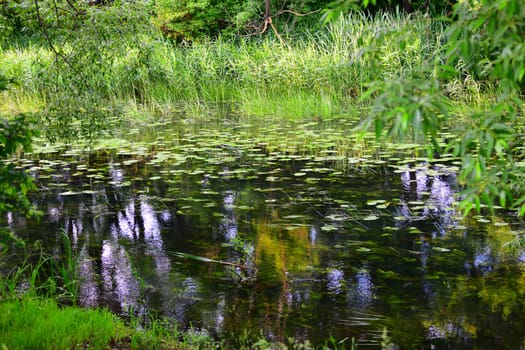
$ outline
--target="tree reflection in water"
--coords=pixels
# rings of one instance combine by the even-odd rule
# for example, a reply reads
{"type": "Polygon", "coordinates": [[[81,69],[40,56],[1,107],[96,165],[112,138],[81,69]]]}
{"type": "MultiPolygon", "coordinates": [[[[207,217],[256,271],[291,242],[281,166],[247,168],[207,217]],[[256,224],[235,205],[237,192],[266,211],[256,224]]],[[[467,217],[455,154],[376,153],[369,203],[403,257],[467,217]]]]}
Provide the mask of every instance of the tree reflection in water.
{"type": "Polygon", "coordinates": [[[89,191],[59,195],[57,191],[42,192],[35,200],[46,213],[44,221],[38,224],[12,214],[8,216],[8,224],[16,231],[30,231],[45,242],[54,254],[60,254],[63,248],[56,233],[60,227],[68,233],[79,258],[80,302],[87,306],[105,305],[122,314],[132,312],[141,316],[153,311],[187,326],[191,324],[217,334],[240,333],[245,329],[257,337],[261,329],[268,338],[283,341],[287,336],[321,341],[331,335],[338,339],[355,337],[362,344],[378,347],[385,335],[402,348],[415,348],[428,345],[453,344],[457,348],[473,346],[482,340],[497,345],[497,333],[506,334],[508,349],[519,342],[525,296],[522,261],[505,249],[505,244],[513,237],[512,228],[479,222],[474,218],[461,222],[452,208],[457,195],[455,176],[425,164],[379,179],[338,175],[336,179],[327,177],[326,182],[304,183],[291,176],[282,184],[266,181],[267,174],[250,181],[217,178],[211,175],[180,175],[175,182],[147,180],[159,171],[135,165],[127,168],[111,163],[107,169],[109,181],[92,184],[92,178],[74,179],[66,172],[52,181],[74,182],[78,186],[89,184],[89,191]],[[176,259],[170,252],[180,252],[233,263],[255,263],[259,269],[253,279],[236,278],[243,273],[222,265],[176,259]],[[351,213],[370,212],[369,205],[360,204],[379,197],[390,205],[374,213],[371,221],[360,220],[351,213]],[[136,176],[146,180],[130,181],[136,176]],[[500,328],[507,322],[509,330],[500,328]]]}

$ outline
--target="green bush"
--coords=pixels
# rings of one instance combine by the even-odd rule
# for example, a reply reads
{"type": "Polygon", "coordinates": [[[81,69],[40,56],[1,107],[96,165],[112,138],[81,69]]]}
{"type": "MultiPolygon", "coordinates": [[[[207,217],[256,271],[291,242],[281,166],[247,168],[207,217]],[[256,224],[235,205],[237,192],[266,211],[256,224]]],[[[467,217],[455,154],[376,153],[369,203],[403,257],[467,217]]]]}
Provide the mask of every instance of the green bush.
{"type": "MultiPolygon", "coordinates": [[[[164,34],[178,42],[191,42],[206,37],[215,37],[219,35],[255,34],[264,32],[265,11],[266,12],[265,2],[260,0],[158,0],[155,5],[155,15],[153,22],[164,34]]],[[[287,1],[283,0],[275,1],[270,1],[270,16],[274,17],[274,22],[277,16],[282,23],[289,22],[294,25],[297,20],[307,18],[303,14],[319,11],[330,1],[298,0],[287,1]]]]}
{"type": "Polygon", "coordinates": [[[232,7],[238,7],[237,1],[226,0],[225,2],[213,0],[158,0],[155,6],[156,16],[153,21],[161,29],[164,34],[178,42],[185,41],[192,41],[200,37],[216,35],[223,29],[229,25],[232,18],[224,11],[223,6],[232,7]]]}

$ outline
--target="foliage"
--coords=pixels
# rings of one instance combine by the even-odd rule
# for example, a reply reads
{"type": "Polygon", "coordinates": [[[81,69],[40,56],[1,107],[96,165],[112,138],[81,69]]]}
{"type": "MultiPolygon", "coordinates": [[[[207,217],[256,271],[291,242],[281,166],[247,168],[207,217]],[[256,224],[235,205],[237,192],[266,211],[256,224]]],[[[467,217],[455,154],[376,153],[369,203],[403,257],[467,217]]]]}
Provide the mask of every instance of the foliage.
{"type": "MultiPolygon", "coordinates": [[[[451,24],[448,34],[448,58],[450,63],[460,64],[470,73],[479,79],[486,79],[497,82],[503,99],[515,97],[520,88],[524,88],[525,66],[525,48],[523,44],[523,37],[525,33],[525,4],[518,0],[476,1],[469,0],[458,3],[454,9],[454,17],[458,18],[451,24]]],[[[451,66],[443,68],[449,70],[451,66]]]]}
{"type": "Polygon", "coordinates": [[[325,23],[333,20],[352,11],[362,12],[364,10],[372,14],[386,12],[404,11],[408,13],[416,12],[417,11],[425,13],[433,17],[437,17],[442,15],[447,12],[450,12],[455,1],[449,1],[445,0],[439,1],[417,0],[334,0],[327,5],[323,10],[323,16],[325,23]]]}
{"type": "MultiPolygon", "coordinates": [[[[433,141],[430,153],[452,151],[453,155],[462,158],[461,180],[466,187],[462,208],[467,212],[474,208],[479,211],[484,203],[493,209],[497,203],[504,207],[519,207],[520,215],[525,213],[525,196],[517,198],[525,193],[521,179],[520,170],[515,167],[512,153],[520,149],[520,140],[516,139],[516,127],[522,112],[520,93],[525,73],[523,36],[525,32],[525,6],[519,1],[500,0],[496,1],[466,1],[458,3],[454,8],[454,14],[445,36],[447,41],[442,52],[417,70],[401,75],[393,80],[377,80],[361,98],[373,100],[373,112],[363,125],[368,127],[374,124],[377,138],[384,134],[401,140],[411,134],[420,141],[427,140],[435,141],[436,132],[449,126],[457,137],[450,140],[448,149],[441,149],[433,141]],[[488,89],[496,85],[497,95],[489,106],[481,108],[475,105],[462,114],[451,113],[453,102],[447,91],[452,82],[466,77],[478,81],[482,80],[488,89]]],[[[398,38],[400,45],[405,46],[404,39],[398,38]]],[[[518,157],[524,156],[518,151],[518,157]]]]}
{"type": "MultiPolygon", "coordinates": [[[[155,4],[156,16],[153,21],[162,31],[165,34],[178,42],[183,41],[191,41],[203,35],[216,35],[226,24],[228,20],[225,17],[225,13],[221,12],[220,6],[222,2],[206,0],[191,1],[187,0],[160,0],[155,4]]],[[[235,6],[236,1],[227,1],[225,6],[235,6]]]]}
{"type": "Polygon", "coordinates": [[[261,34],[267,30],[266,16],[279,17],[281,22],[289,22],[291,27],[306,14],[318,11],[329,1],[298,0],[286,1],[268,1],[270,8],[266,8],[265,1],[255,0],[228,0],[224,1],[214,0],[158,0],[155,5],[155,16],[153,21],[164,34],[178,42],[191,42],[205,38],[216,37],[220,34],[224,36],[243,34],[261,34]]]}
{"type": "Polygon", "coordinates": [[[81,2],[74,0],[40,0],[36,1],[32,0],[5,0],[0,2],[0,38],[6,41],[23,36],[43,38],[41,28],[42,24],[49,28],[54,28],[61,27],[64,23],[62,22],[63,14],[78,13],[78,9],[76,4],[81,2]],[[37,6],[39,9],[39,19],[36,13],[37,6]]]}
{"type": "Polygon", "coordinates": [[[116,92],[124,92],[139,100],[143,99],[143,83],[153,77],[160,77],[158,65],[151,63],[151,52],[156,43],[151,40],[154,29],[149,23],[148,7],[142,3],[131,1],[115,1],[112,6],[89,6],[84,2],[78,3],[74,11],[60,17],[61,25],[55,28],[47,26],[39,5],[47,2],[42,0],[35,9],[43,34],[54,57],[52,64],[45,63],[41,60],[36,62],[39,88],[45,95],[46,105],[43,115],[46,136],[51,140],[63,139],[69,142],[79,139],[91,140],[107,131],[121,113],[116,92]]]}
{"type": "MultiPolygon", "coordinates": [[[[453,12],[457,19],[450,25],[447,35],[447,62],[437,66],[441,78],[446,79],[456,74],[451,68],[461,67],[460,72],[488,82],[490,87],[496,85],[498,95],[493,103],[489,107],[479,111],[472,111],[466,114],[464,123],[456,128],[461,140],[454,146],[454,154],[463,158],[462,177],[468,187],[463,207],[467,211],[474,207],[479,211],[482,202],[492,208],[497,202],[500,206],[519,208],[520,215],[525,213],[525,197],[515,198],[525,193],[525,189],[521,185],[521,170],[515,168],[512,153],[519,149],[520,144],[523,140],[516,139],[521,117],[523,113],[520,92],[524,85],[525,67],[525,48],[523,44],[523,36],[525,32],[525,6],[523,2],[511,0],[466,2],[457,3],[453,12]]],[[[523,157],[518,150],[517,157],[523,157]]]]}
{"type": "MultiPolygon", "coordinates": [[[[14,164],[5,162],[8,157],[20,150],[29,151],[31,148],[32,138],[37,132],[32,127],[32,121],[30,117],[21,114],[9,119],[3,119],[0,124],[0,213],[15,210],[21,211],[30,214],[34,214],[33,207],[26,196],[29,190],[35,189],[33,181],[23,172],[15,168],[14,164]]],[[[0,90],[7,89],[9,80],[0,73],[0,90]]]]}
{"type": "Polygon", "coordinates": [[[0,38],[6,38],[11,36],[15,33],[19,33],[23,32],[25,28],[24,23],[24,14],[28,15],[27,14],[21,1],[0,1],[0,38]]]}

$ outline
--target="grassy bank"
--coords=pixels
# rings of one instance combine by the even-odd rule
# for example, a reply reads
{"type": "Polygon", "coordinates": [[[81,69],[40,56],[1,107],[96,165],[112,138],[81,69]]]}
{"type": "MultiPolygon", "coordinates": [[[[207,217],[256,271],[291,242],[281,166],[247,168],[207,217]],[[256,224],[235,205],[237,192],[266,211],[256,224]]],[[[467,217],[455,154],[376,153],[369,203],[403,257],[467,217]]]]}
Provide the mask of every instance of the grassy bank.
{"type": "Polygon", "coordinates": [[[130,329],[126,328],[122,322],[116,320],[110,313],[99,310],[83,310],[71,307],[59,308],[53,300],[40,299],[26,297],[8,301],[0,302],[0,312],[3,316],[0,321],[1,346],[8,349],[53,348],[61,349],[90,347],[95,348],[101,348],[126,341],[133,333],[130,329]]]}
{"type": "Polygon", "coordinates": [[[93,309],[77,306],[80,277],[78,273],[78,256],[74,255],[68,235],[61,234],[64,253],[59,257],[52,256],[42,251],[41,243],[37,242],[28,246],[16,236],[7,237],[3,236],[0,240],[0,316],[0,348],[9,350],[20,349],[77,349],[81,348],[98,349],[185,349],[218,348],[222,345],[214,340],[206,334],[190,331],[181,331],[177,326],[153,317],[137,317],[130,315],[127,320],[121,319],[108,310],[100,308],[93,309]]]}
{"type": "MultiPolygon", "coordinates": [[[[98,39],[80,37],[63,45],[61,55],[67,59],[59,63],[46,43],[32,41],[5,45],[0,52],[0,64],[4,73],[18,82],[4,97],[1,113],[45,111],[50,119],[57,118],[55,108],[64,107],[56,99],[63,99],[82,104],[86,99],[81,90],[86,88],[97,93],[98,102],[128,116],[137,116],[136,110],[146,107],[149,112],[166,110],[165,106],[176,106],[196,115],[203,109],[227,104],[229,109],[242,114],[259,115],[277,115],[282,118],[322,117],[355,111],[361,106],[357,99],[372,81],[416,75],[432,62],[440,52],[445,28],[443,23],[424,17],[387,14],[370,19],[356,13],[313,33],[304,33],[286,37],[287,46],[270,36],[226,41],[219,39],[214,41],[195,43],[190,47],[180,47],[165,40],[154,31],[135,37],[135,42],[123,42],[103,50],[85,43],[98,39]],[[84,43],[80,48],[76,43],[82,39],[84,43]],[[80,59],[79,54],[87,56],[80,59]]],[[[476,82],[466,79],[450,82],[449,88],[460,103],[464,99],[485,99],[476,82]]]]}
{"type": "Polygon", "coordinates": [[[178,331],[176,327],[166,325],[159,322],[154,322],[145,329],[132,324],[126,324],[108,311],[100,309],[85,309],[71,306],[59,307],[55,300],[24,296],[25,297],[0,302],[0,312],[3,316],[0,320],[0,346],[4,349],[102,349],[114,348],[121,349],[188,349],[219,348],[223,346],[206,335],[195,333],[178,331]]]}

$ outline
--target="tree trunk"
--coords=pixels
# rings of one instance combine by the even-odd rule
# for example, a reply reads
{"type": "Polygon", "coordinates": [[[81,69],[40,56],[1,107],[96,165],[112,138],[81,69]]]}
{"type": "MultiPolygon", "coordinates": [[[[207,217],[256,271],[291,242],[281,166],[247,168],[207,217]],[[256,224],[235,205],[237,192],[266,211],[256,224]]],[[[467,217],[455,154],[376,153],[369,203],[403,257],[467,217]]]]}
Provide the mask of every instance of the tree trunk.
{"type": "Polygon", "coordinates": [[[271,14],[271,0],[264,0],[265,2],[265,19],[269,18],[271,14]]]}
{"type": "Polygon", "coordinates": [[[412,13],[413,11],[411,4],[411,0],[403,0],[402,3],[403,8],[406,13],[412,13]]]}

